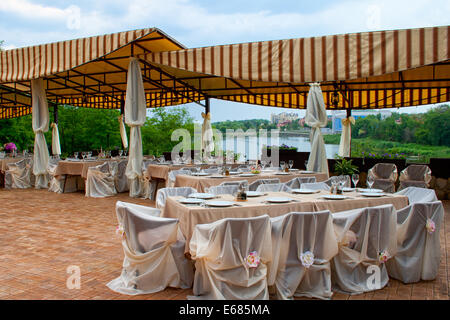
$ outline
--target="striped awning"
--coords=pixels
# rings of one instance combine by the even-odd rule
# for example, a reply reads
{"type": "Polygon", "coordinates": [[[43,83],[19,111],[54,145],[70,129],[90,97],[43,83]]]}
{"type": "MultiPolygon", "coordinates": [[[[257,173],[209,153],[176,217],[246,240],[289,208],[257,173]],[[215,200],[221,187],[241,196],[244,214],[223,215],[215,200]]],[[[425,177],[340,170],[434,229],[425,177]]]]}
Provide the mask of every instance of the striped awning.
{"type": "MultiPolygon", "coordinates": [[[[50,104],[65,104],[81,107],[115,109],[120,109],[125,98],[127,69],[130,56],[153,52],[185,49],[185,47],[156,28],[150,28],[72,40],[2,51],[0,51],[0,104],[1,108],[0,119],[29,114],[31,113],[31,89],[30,80],[43,77],[47,96],[50,104]]],[[[155,107],[182,104],[201,101],[205,97],[198,91],[188,87],[167,75],[161,73],[159,69],[143,61],[142,67],[147,97],[148,107],[155,107]],[[166,85],[161,81],[171,79],[170,85],[166,85]]]]}
{"type": "Polygon", "coordinates": [[[450,101],[450,26],[424,28],[356,33],[316,37],[246,43],[188,49],[156,28],[136,30],[10,50],[0,52],[0,119],[29,114],[31,104],[30,79],[43,78],[49,103],[94,108],[119,109],[123,105],[126,89],[126,74],[130,55],[140,59],[148,107],[158,107],[197,102],[211,98],[268,106],[290,108],[306,108],[307,95],[310,82],[320,82],[327,109],[365,109],[403,107],[437,103],[450,101]]]}
{"type": "Polygon", "coordinates": [[[450,26],[357,33],[305,38],[234,44],[146,54],[143,59],[159,66],[164,70],[198,89],[211,97],[233,101],[279,107],[298,108],[306,108],[306,96],[311,82],[320,82],[328,109],[357,109],[403,107],[450,101],[450,35],[450,26]],[[332,99],[335,94],[339,99],[332,99]]]}

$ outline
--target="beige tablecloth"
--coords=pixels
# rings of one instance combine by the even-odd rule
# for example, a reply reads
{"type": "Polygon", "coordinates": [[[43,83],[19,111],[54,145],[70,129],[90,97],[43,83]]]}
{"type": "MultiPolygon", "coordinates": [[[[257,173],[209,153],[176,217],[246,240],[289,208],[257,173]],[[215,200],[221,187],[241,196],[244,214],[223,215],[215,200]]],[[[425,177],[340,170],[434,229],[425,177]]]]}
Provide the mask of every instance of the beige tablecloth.
{"type": "MultiPolygon", "coordinates": [[[[269,192],[266,196],[250,198],[245,202],[234,202],[240,206],[222,208],[202,207],[195,205],[184,205],[178,201],[181,197],[169,197],[166,201],[164,209],[161,217],[176,218],[180,220],[180,228],[186,239],[186,252],[188,252],[188,245],[195,227],[198,224],[210,223],[225,218],[239,218],[254,217],[266,214],[272,217],[279,216],[291,212],[314,212],[322,210],[329,210],[332,212],[337,212],[360,208],[376,206],[387,204],[393,204],[397,210],[408,206],[408,197],[400,195],[391,195],[375,198],[362,196],[356,192],[344,193],[350,198],[343,200],[327,200],[322,198],[323,195],[329,195],[328,191],[321,191],[314,194],[290,194],[282,192],[269,192]],[[297,201],[288,203],[276,204],[268,204],[264,203],[265,199],[275,196],[289,197],[297,201]]],[[[221,195],[217,200],[235,201],[232,195],[221,195]]]]}
{"type": "Polygon", "coordinates": [[[4,172],[7,170],[7,164],[12,163],[13,163],[17,162],[23,159],[23,157],[14,157],[16,158],[10,157],[5,157],[7,158],[0,159],[0,169],[3,173],[4,172]]]}
{"type": "Polygon", "coordinates": [[[322,173],[312,173],[304,174],[296,172],[292,172],[288,175],[278,175],[275,172],[271,173],[263,173],[253,176],[249,177],[245,177],[238,175],[234,175],[222,178],[214,178],[207,176],[199,176],[177,175],[174,187],[191,187],[195,188],[199,192],[205,192],[206,188],[218,185],[225,181],[232,181],[247,180],[249,184],[257,180],[262,179],[267,179],[278,178],[283,183],[291,180],[297,177],[316,177],[316,182],[324,181],[328,178],[326,174],[322,173]]]}
{"type": "Polygon", "coordinates": [[[101,164],[109,160],[87,161],[72,161],[62,160],[59,161],[55,172],[55,176],[66,175],[76,175],[80,176],[85,179],[87,178],[87,172],[89,167],[96,166],[101,164]]]}

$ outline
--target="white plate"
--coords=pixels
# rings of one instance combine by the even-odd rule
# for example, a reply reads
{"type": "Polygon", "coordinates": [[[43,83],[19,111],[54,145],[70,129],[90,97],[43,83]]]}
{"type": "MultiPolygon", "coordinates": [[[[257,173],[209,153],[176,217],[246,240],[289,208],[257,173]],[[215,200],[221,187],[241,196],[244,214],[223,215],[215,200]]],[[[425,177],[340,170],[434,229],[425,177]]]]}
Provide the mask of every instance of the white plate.
{"type": "Polygon", "coordinates": [[[219,175],[212,175],[211,178],[225,178],[225,176],[219,175]]]}
{"type": "Polygon", "coordinates": [[[244,177],[252,177],[257,175],[258,174],[248,173],[242,173],[244,174],[239,174],[239,176],[244,177]]]}
{"type": "Polygon", "coordinates": [[[340,195],[336,195],[333,194],[329,195],[325,195],[321,196],[325,199],[332,200],[341,200],[346,199],[346,196],[340,195]]]}
{"type": "Polygon", "coordinates": [[[233,206],[234,204],[233,202],[227,201],[206,201],[205,204],[209,206],[218,207],[226,207],[233,206]]]}
{"type": "Polygon", "coordinates": [[[189,198],[208,199],[212,199],[215,198],[215,195],[208,193],[193,193],[189,195],[189,198]]]}
{"type": "Polygon", "coordinates": [[[384,193],[380,192],[364,192],[360,193],[360,195],[368,197],[380,197],[384,196],[384,193]]]}
{"type": "Polygon", "coordinates": [[[265,201],[272,203],[286,203],[292,201],[292,199],[291,198],[283,197],[273,197],[265,199],[265,201]]]}
{"type": "Polygon", "coordinates": [[[246,191],[247,197],[256,197],[265,195],[266,194],[262,192],[252,191],[246,191]]]}
{"type": "Polygon", "coordinates": [[[236,171],[235,171],[229,171],[230,176],[231,175],[236,175],[240,173],[236,171]]]}
{"type": "Polygon", "coordinates": [[[191,174],[194,176],[207,176],[211,175],[210,173],[202,172],[196,172],[191,174]]]}
{"type": "Polygon", "coordinates": [[[304,188],[306,189],[292,189],[293,194],[294,193],[303,194],[308,194],[317,193],[321,191],[319,190],[308,189],[304,188]]]}
{"type": "Polygon", "coordinates": [[[292,173],[286,172],[279,172],[275,173],[275,175],[289,175],[292,173]]]}
{"type": "Polygon", "coordinates": [[[300,173],[305,174],[310,174],[315,172],[313,171],[302,170],[301,172],[300,170],[300,173]]]}
{"type": "Polygon", "coordinates": [[[179,200],[179,202],[183,203],[184,204],[200,204],[204,202],[204,200],[196,198],[187,198],[179,200]]]}
{"type": "Polygon", "coordinates": [[[375,189],[371,188],[373,189],[363,188],[358,188],[358,192],[369,193],[376,193],[383,192],[383,190],[379,189],[375,189]]]}
{"type": "Polygon", "coordinates": [[[348,187],[344,187],[342,190],[345,192],[351,192],[356,190],[353,188],[348,187]]]}
{"type": "Polygon", "coordinates": [[[299,169],[289,169],[289,171],[299,171],[299,169]]]}

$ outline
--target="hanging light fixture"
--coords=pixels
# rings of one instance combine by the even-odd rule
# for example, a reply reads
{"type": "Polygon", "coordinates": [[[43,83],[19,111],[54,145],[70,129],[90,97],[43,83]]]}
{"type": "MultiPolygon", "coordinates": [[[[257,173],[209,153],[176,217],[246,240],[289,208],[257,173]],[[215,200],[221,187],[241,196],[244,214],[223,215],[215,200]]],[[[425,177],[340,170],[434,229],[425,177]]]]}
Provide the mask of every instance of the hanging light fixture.
{"type": "Polygon", "coordinates": [[[335,90],[332,95],[331,100],[332,103],[335,108],[337,108],[339,103],[339,94],[336,87],[335,86],[335,90]]]}

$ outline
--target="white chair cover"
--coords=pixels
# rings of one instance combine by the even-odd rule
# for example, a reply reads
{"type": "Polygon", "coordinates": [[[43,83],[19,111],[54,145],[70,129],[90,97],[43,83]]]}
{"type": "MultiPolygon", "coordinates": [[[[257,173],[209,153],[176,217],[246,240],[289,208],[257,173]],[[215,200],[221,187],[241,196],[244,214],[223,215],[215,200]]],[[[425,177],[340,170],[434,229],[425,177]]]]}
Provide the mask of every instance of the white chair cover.
{"type": "Polygon", "coordinates": [[[121,275],[107,284],[110,289],[119,293],[131,295],[152,293],[164,290],[166,287],[187,288],[191,287],[193,279],[193,264],[184,257],[185,240],[179,229],[179,223],[177,219],[161,218],[159,209],[117,201],[116,206],[116,212],[119,225],[124,232],[122,239],[122,244],[125,256],[121,275]]]}
{"type": "Polygon", "coordinates": [[[116,172],[112,172],[109,162],[105,162],[102,164],[94,167],[90,167],[87,173],[85,193],[86,197],[105,197],[112,196],[117,194],[115,187],[115,181],[114,177],[116,172]]]}
{"type": "Polygon", "coordinates": [[[168,177],[169,179],[168,187],[173,187],[175,183],[177,174],[178,175],[191,175],[192,173],[193,172],[189,170],[185,170],[179,169],[181,170],[175,170],[169,171],[168,177]]]}
{"type": "Polygon", "coordinates": [[[331,187],[333,182],[337,182],[338,181],[344,177],[346,181],[344,186],[347,187],[351,187],[351,180],[349,175],[341,175],[337,176],[333,176],[326,180],[327,181],[322,181],[325,183],[329,186],[331,187]]]}
{"type": "Polygon", "coordinates": [[[228,194],[232,195],[239,191],[239,187],[238,185],[234,185],[222,186],[218,185],[220,186],[212,186],[208,188],[206,188],[205,192],[210,193],[215,195],[228,194]]]}
{"type": "Polygon", "coordinates": [[[273,184],[262,184],[257,187],[256,191],[261,192],[291,192],[292,190],[291,188],[287,186],[283,183],[277,183],[273,184]]]}
{"type": "Polygon", "coordinates": [[[409,204],[411,204],[417,202],[431,202],[436,201],[439,199],[437,197],[434,189],[430,189],[415,187],[408,187],[404,189],[395,193],[397,195],[403,195],[407,196],[409,200],[409,204]]]}
{"type": "MultiPolygon", "coordinates": [[[[396,256],[397,248],[396,221],[396,212],[393,206],[389,204],[381,206],[358,209],[335,213],[333,215],[333,222],[339,246],[339,253],[332,259],[331,266],[333,291],[341,291],[352,294],[358,294],[383,288],[388,282],[389,278],[385,264],[380,260],[380,254],[390,257],[396,256]],[[373,282],[371,277],[374,272],[369,269],[370,265],[379,267],[379,283],[373,282]],[[353,235],[354,240],[348,241],[349,234],[353,235]]],[[[376,280],[376,276],[372,279],[376,280]]]]}
{"type": "Polygon", "coordinates": [[[56,123],[52,123],[51,125],[52,129],[52,154],[55,155],[61,155],[61,151],[59,135],[58,127],[56,123]]]}
{"type": "Polygon", "coordinates": [[[302,184],[307,183],[315,183],[316,181],[316,177],[297,177],[285,183],[285,185],[291,188],[292,189],[296,189],[301,188],[302,184]]]}
{"type": "Polygon", "coordinates": [[[117,192],[120,193],[129,191],[129,182],[127,177],[125,173],[126,173],[126,169],[128,161],[129,160],[123,160],[118,163],[117,168],[117,172],[115,176],[115,187],[117,192]]]}
{"type": "Polygon", "coordinates": [[[47,169],[49,158],[49,153],[44,134],[49,128],[49,118],[48,105],[44,87],[43,78],[31,80],[32,96],[32,126],[35,134],[33,166],[33,173],[35,176],[35,188],[38,189],[43,188],[48,189],[48,178],[47,169]]]}
{"type": "Polygon", "coordinates": [[[119,123],[119,127],[122,143],[124,149],[127,149],[128,147],[127,135],[125,125],[123,119],[123,115],[120,115],[118,118],[119,123]]]}
{"type": "Polygon", "coordinates": [[[213,174],[215,174],[219,173],[219,171],[220,169],[216,167],[217,168],[210,168],[202,169],[202,172],[213,174]]]}
{"type": "Polygon", "coordinates": [[[441,256],[439,235],[444,215],[444,209],[441,201],[434,201],[436,202],[416,203],[397,211],[397,242],[398,250],[396,255],[386,263],[389,276],[397,279],[405,283],[419,282],[421,280],[434,280],[438,274],[441,256]],[[426,224],[431,220],[434,225],[434,230],[428,229],[426,224]]]}
{"type": "Polygon", "coordinates": [[[280,183],[280,179],[276,178],[272,178],[274,179],[260,179],[253,182],[249,184],[248,189],[250,191],[256,191],[259,185],[263,184],[267,184],[280,183]]]}
{"type": "Polygon", "coordinates": [[[246,180],[241,180],[237,181],[226,181],[220,184],[219,186],[238,186],[242,185],[246,188],[248,188],[248,181],[246,180]]]}
{"type": "Polygon", "coordinates": [[[395,183],[398,177],[398,173],[396,165],[391,163],[378,163],[368,171],[368,176],[370,175],[374,177],[374,183],[372,188],[377,188],[381,189],[386,192],[395,192],[395,183]]]}
{"type": "Polygon", "coordinates": [[[7,169],[5,173],[5,188],[9,189],[10,188],[14,188],[23,189],[32,187],[32,183],[31,179],[33,162],[32,158],[25,158],[17,162],[7,164],[7,169]]]}
{"type": "Polygon", "coordinates": [[[400,180],[399,190],[412,186],[417,187],[424,188],[428,188],[430,182],[432,178],[431,174],[431,170],[428,166],[424,165],[419,165],[413,164],[404,169],[400,174],[399,180],[400,180]]]}
{"type": "Polygon", "coordinates": [[[268,214],[253,218],[227,218],[208,224],[196,224],[190,243],[190,253],[195,262],[196,271],[194,279],[193,292],[196,297],[188,296],[188,299],[226,299],[233,300],[240,299],[249,300],[268,299],[267,276],[268,272],[267,265],[272,259],[271,233],[270,220],[268,214]],[[249,264],[247,262],[252,254],[259,263],[249,264]]]}
{"type": "Polygon", "coordinates": [[[180,196],[187,197],[191,194],[197,192],[197,190],[191,187],[169,187],[165,188],[162,188],[157,191],[156,200],[156,208],[163,210],[167,197],[174,196],[180,196]]]}
{"type": "Polygon", "coordinates": [[[136,58],[132,57],[129,63],[127,75],[127,87],[125,103],[125,121],[128,126],[130,126],[130,134],[128,162],[126,170],[126,174],[129,180],[129,193],[130,197],[139,197],[143,195],[142,178],[142,166],[143,156],[142,147],[141,126],[145,123],[146,117],[146,99],[139,62],[136,58]]]}
{"type": "Polygon", "coordinates": [[[311,145],[311,151],[308,160],[307,170],[324,173],[328,175],[329,172],[325,146],[320,128],[326,126],[328,121],[322,91],[318,83],[311,83],[307,99],[307,108],[305,116],[305,123],[311,127],[310,139],[311,145]]]}
{"type": "Polygon", "coordinates": [[[213,137],[213,133],[210,119],[211,115],[210,113],[204,113],[202,112],[201,114],[204,120],[202,126],[201,147],[201,149],[205,152],[209,153],[213,151],[214,149],[213,137]]]}
{"type": "Polygon", "coordinates": [[[274,288],[278,299],[290,299],[294,296],[303,296],[324,299],[328,299],[332,297],[331,284],[330,260],[338,253],[338,246],[335,235],[330,210],[316,212],[292,212],[282,216],[271,218],[272,232],[272,250],[273,260],[269,267],[270,271],[267,283],[274,288]]]}
{"type": "Polygon", "coordinates": [[[302,189],[321,190],[328,191],[330,190],[330,186],[324,182],[316,182],[314,183],[303,183],[301,186],[302,189]]]}

